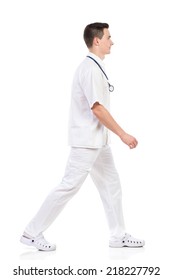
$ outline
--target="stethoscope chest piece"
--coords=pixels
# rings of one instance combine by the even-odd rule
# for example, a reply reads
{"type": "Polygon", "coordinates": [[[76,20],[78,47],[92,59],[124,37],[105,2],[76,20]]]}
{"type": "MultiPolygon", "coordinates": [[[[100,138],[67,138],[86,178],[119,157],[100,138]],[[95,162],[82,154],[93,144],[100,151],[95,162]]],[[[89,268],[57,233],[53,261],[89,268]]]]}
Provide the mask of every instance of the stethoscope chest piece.
{"type": "Polygon", "coordinates": [[[112,92],[114,91],[114,86],[109,83],[109,91],[112,92]]]}

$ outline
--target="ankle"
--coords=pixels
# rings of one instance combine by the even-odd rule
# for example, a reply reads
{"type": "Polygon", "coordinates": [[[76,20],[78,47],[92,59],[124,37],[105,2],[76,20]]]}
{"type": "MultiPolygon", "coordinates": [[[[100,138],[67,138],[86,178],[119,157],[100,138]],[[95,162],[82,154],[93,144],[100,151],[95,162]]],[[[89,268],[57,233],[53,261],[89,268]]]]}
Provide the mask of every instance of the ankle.
{"type": "Polygon", "coordinates": [[[30,239],[34,238],[32,236],[25,232],[23,232],[23,236],[28,238],[30,239]]]}

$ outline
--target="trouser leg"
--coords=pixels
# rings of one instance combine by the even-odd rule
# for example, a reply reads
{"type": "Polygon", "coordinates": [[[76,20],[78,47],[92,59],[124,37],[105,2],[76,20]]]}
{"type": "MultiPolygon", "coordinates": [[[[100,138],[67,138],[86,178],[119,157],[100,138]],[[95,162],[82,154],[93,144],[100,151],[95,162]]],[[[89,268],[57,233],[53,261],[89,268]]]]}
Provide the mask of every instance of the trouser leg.
{"type": "Polygon", "coordinates": [[[125,232],[124,220],[123,216],[122,203],[122,195],[120,182],[118,173],[117,172],[114,163],[111,150],[109,146],[105,146],[102,150],[96,160],[90,173],[91,176],[99,192],[103,205],[107,219],[110,232],[110,240],[118,238],[123,236],[125,232]]]}
{"type": "Polygon", "coordinates": [[[72,148],[67,164],[64,176],[61,183],[51,192],[43,203],[40,209],[36,215],[26,227],[25,232],[34,237],[40,233],[44,231],[50,226],[57,216],[59,214],[66,204],[77,192],[86,178],[94,163],[99,153],[99,149],[92,149],[72,148]]]}

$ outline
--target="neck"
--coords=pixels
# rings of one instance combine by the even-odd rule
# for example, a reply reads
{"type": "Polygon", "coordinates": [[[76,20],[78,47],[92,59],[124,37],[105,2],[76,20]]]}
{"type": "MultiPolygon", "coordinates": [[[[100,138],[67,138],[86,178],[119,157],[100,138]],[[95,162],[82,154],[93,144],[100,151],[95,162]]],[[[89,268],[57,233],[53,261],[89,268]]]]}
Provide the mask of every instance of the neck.
{"type": "Polygon", "coordinates": [[[97,50],[97,49],[90,48],[89,51],[100,58],[102,60],[106,57],[97,50]]]}

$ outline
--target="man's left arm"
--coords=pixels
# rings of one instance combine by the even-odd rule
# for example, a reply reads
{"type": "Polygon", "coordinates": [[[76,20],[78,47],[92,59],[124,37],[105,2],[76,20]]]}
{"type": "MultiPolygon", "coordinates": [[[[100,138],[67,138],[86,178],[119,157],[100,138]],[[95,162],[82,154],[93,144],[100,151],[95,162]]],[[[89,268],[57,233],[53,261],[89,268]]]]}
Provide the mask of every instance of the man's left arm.
{"type": "Polygon", "coordinates": [[[96,102],[91,109],[93,109],[92,110],[94,114],[102,124],[118,136],[119,136],[122,141],[127,145],[128,145],[130,149],[132,149],[136,147],[138,143],[138,142],[135,137],[132,136],[125,132],[115,120],[106,108],[98,102],[96,102]]]}

